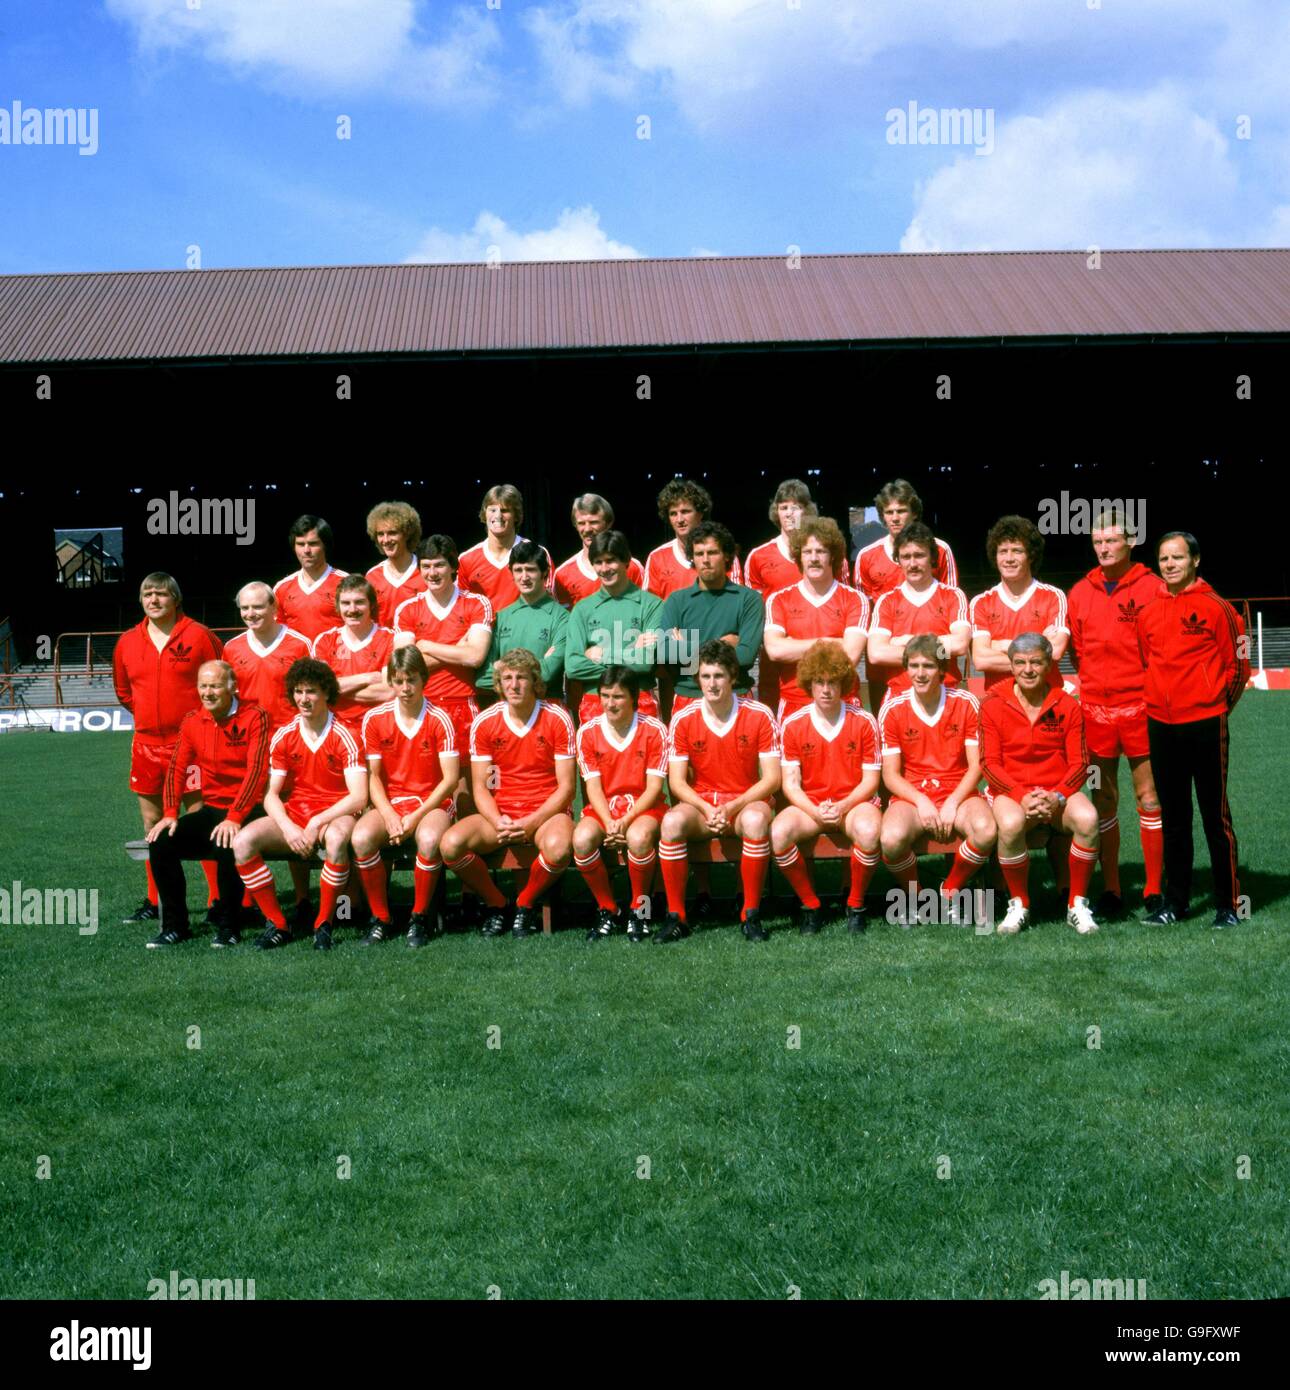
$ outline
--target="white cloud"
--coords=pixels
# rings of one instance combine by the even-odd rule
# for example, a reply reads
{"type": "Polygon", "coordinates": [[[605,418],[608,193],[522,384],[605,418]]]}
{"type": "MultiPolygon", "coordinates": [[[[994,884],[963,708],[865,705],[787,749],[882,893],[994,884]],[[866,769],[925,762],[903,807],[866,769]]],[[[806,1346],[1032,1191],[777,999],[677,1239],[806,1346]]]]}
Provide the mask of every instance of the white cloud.
{"type": "Polygon", "coordinates": [[[992,155],[962,154],[916,189],[917,209],[900,242],[901,251],[917,251],[1178,247],[1245,243],[1250,235],[1231,217],[1238,200],[1238,177],[1227,140],[1212,121],[1196,113],[1178,88],[1165,85],[1148,94],[1131,96],[1092,91],[1059,101],[1039,117],[1020,116],[1001,123],[992,155]]]}
{"type": "Polygon", "coordinates": [[[495,77],[485,59],[500,43],[496,25],[478,8],[455,7],[447,19],[436,17],[431,41],[418,38],[418,0],[208,0],[192,11],[179,0],[105,0],[110,13],[134,26],[144,51],[195,50],[207,58],[295,89],[341,93],[378,89],[430,104],[486,101],[495,86],[495,77]]]}
{"type": "Polygon", "coordinates": [[[642,253],[629,245],[612,240],[601,228],[599,215],[590,205],[573,209],[565,208],[552,228],[521,232],[511,227],[501,218],[486,210],[480,213],[472,229],[464,233],[454,233],[435,227],[427,232],[415,250],[405,259],[405,263],[437,263],[482,262],[490,258],[490,248],[498,248],[492,255],[506,262],[616,259],[638,259],[642,253]]]}

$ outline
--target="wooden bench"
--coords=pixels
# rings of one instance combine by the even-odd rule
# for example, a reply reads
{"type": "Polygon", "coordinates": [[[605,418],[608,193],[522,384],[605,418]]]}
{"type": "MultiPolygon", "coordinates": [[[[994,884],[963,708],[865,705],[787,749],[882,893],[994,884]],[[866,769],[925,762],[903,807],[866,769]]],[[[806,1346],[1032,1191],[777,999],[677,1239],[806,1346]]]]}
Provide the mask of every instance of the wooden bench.
{"type": "MultiPolygon", "coordinates": [[[[484,857],[491,873],[501,870],[514,870],[526,872],[530,869],[538,854],[536,846],[525,846],[518,848],[506,848],[484,857]]],[[[399,846],[385,846],[381,856],[391,870],[398,868],[412,868],[416,851],[415,843],[409,842],[399,846]]],[[[147,861],[149,849],[147,840],[126,841],[125,852],[132,861],[147,861]]],[[[549,936],[552,931],[552,917],[550,903],[545,900],[541,905],[542,931],[549,936]]],[[[287,862],[295,857],[285,853],[271,853],[263,856],[266,862],[287,862]]],[[[216,862],[213,860],[194,860],[184,862],[216,862]]],[[[440,884],[441,889],[446,880],[441,877],[440,884]]],[[[350,872],[354,872],[352,858],[350,872]]]]}

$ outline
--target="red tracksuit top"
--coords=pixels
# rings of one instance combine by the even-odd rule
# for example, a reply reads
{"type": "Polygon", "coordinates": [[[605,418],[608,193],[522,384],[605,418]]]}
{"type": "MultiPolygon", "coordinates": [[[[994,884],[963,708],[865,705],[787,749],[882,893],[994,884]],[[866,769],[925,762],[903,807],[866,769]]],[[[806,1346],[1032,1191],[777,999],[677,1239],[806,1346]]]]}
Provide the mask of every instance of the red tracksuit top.
{"type": "Polygon", "coordinates": [[[187,714],[180,724],[177,746],[166,775],[163,792],[164,815],[178,817],[187,768],[195,763],[201,768],[203,804],[226,810],[226,819],[233,824],[241,824],[249,810],[262,800],[269,782],[270,717],[261,706],[236,701],[224,719],[218,722],[205,707],[187,714]]]}
{"type": "Polygon", "coordinates": [[[995,685],[980,701],[980,746],[982,769],[991,791],[1017,800],[1036,787],[1070,796],[1080,791],[1088,775],[1088,759],[1085,745],[1083,713],[1078,701],[1059,687],[1049,688],[1037,719],[1032,725],[1017,699],[1013,680],[995,685]]]}
{"type": "Polygon", "coordinates": [[[1069,591],[1066,618],[1071,632],[1070,652],[1080,676],[1080,698],[1087,704],[1114,706],[1137,704],[1143,700],[1145,673],[1137,641],[1137,626],[1140,615],[1155,598],[1168,592],[1163,580],[1141,563],[1134,563],[1108,594],[1102,570],[1096,566],[1069,591]]]}
{"type": "Polygon", "coordinates": [[[1244,624],[1237,613],[1204,579],[1198,579],[1179,595],[1162,594],[1145,610],[1138,622],[1138,644],[1146,668],[1145,695],[1148,716],[1162,723],[1179,724],[1228,714],[1243,692],[1250,675],[1249,659],[1239,654],[1238,642],[1244,636],[1244,624]]]}
{"type": "Polygon", "coordinates": [[[175,738],[184,715],[200,706],[196,688],[198,667],[222,656],[222,642],[203,625],[185,616],[179,617],[164,646],[159,652],[149,637],[147,618],[121,635],[113,652],[114,687],[118,702],[132,713],[137,736],[167,743],[175,738]]]}

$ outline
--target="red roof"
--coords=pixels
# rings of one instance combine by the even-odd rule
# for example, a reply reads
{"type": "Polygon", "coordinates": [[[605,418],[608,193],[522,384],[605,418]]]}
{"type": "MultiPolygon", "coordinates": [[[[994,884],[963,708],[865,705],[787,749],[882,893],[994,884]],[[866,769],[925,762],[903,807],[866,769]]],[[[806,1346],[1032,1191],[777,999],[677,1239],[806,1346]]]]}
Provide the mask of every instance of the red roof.
{"type": "Polygon", "coordinates": [[[157,271],[0,276],[0,362],[36,362],[560,350],[915,339],[982,339],[1124,335],[1240,335],[1290,332],[1290,250],[1105,251],[1095,271],[1081,252],[805,256],[794,269],[781,257],[157,271]]]}

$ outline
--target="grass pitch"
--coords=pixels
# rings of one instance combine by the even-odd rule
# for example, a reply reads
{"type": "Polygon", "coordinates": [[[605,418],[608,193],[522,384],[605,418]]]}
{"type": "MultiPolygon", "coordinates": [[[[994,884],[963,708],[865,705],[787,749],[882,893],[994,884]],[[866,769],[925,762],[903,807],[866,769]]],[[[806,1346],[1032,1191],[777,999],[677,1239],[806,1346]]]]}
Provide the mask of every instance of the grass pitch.
{"type": "MultiPolygon", "coordinates": [[[[520,942],[451,934],[416,954],[397,944],[358,952],[346,930],[335,952],[209,950],[209,936],[163,953],[142,949],[154,929],[117,925],[141,897],[142,873],[121,851],[139,832],[124,736],[29,733],[0,737],[6,808],[0,828],[3,887],[99,888],[101,927],[0,926],[0,1200],[7,1218],[0,1296],[145,1298],[149,1278],[254,1279],[257,1298],[395,1297],[767,1297],[1034,1298],[1044,1278],[1145,1279],[1149,1297],[1265,1297],[1287,1293],[1287,973],[1290,699],[1251,693],[1234,715],[1231,789],[1252,919],[1226,933],[1209,930],[1207,866],[1197,872],[1195,919],[1167,931],[1122,922],[1081,940],[1053,914],[1015,940],[938,927],[799,937],[786,923],[760,948],[726,925],[669,948],[585,942],[581,930],[520,942]]],[[[1133,813],[1123,816],[1126,891],[1135,902],[1143,880],[1133,813]]],[[[1040,911],[1053,903],[1042,855],[1034,863],[1040,911]]]]}

